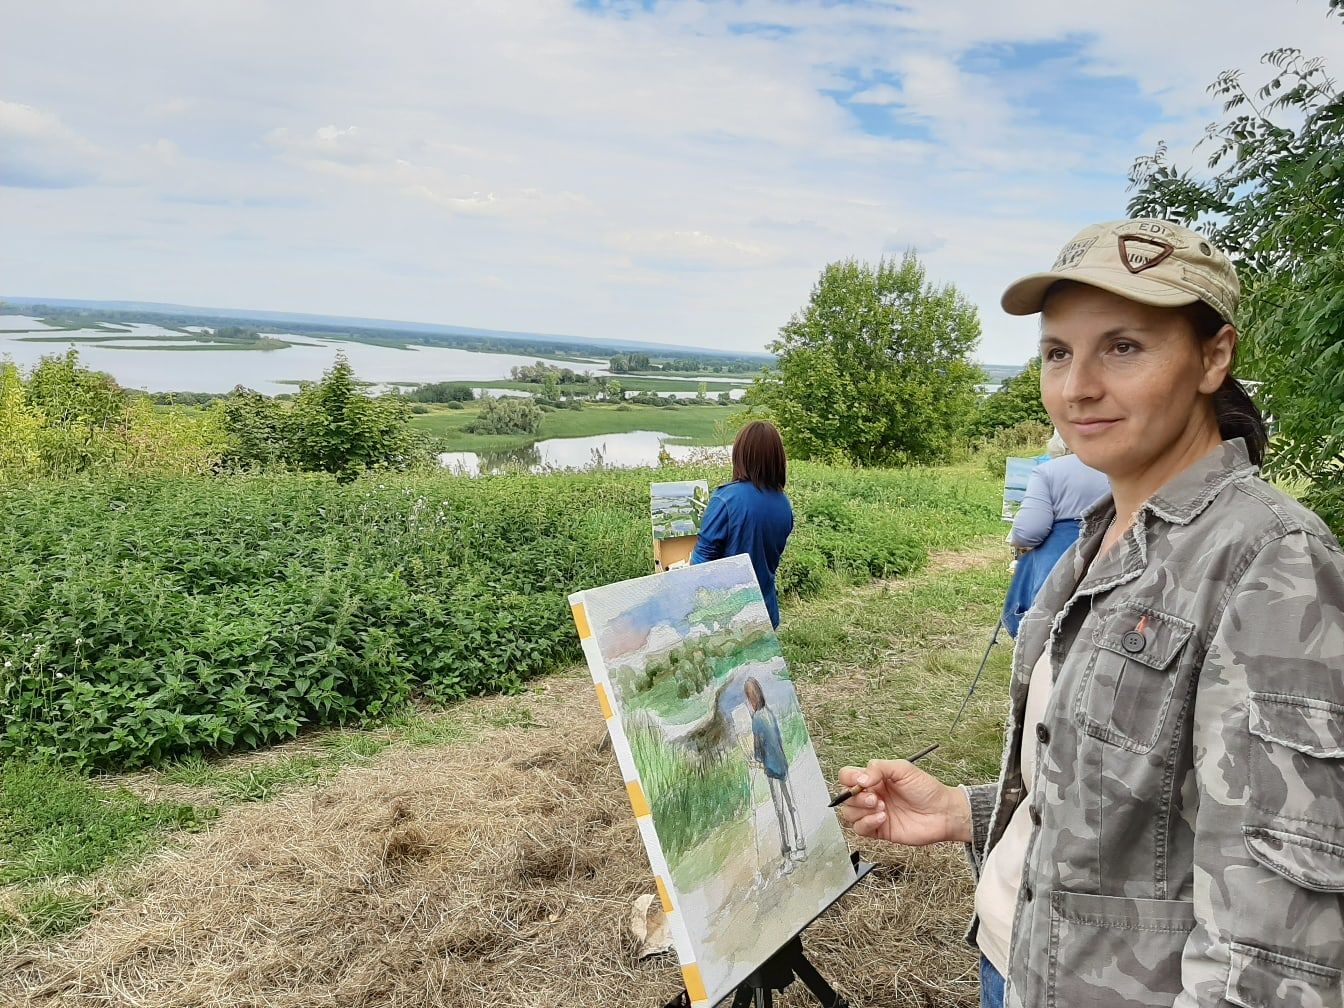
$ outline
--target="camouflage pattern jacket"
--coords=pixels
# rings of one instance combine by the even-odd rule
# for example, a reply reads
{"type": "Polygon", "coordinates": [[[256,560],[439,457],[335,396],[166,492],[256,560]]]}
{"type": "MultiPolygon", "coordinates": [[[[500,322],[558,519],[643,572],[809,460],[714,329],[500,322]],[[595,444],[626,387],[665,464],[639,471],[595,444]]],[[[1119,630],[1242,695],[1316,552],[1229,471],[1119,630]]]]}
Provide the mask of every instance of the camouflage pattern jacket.
{"type": "Polygon", "coordinates": [[[1038,770],[1030,788],[1032,833],[1015,913],[1006,1004],[1015,1008],[1123,1006],[1342,1008],[1344,957],[1344,554],[1320,519],[1258,478],[1241,441],[1230,441],[1160,490],[1141,509],[1132,529],[1106,556],[1092,563],[1114,510],[1108,499],[1086,514],[1079,542],[1062,558],[1021,624],[1012,668],[1011,707],[999,783],[968,788],[973,820],[972,862],[977,871],[1025,794],[1020,757],[1023,741],[1038,747],[1038,770]],[[1042,723],[1023,725],[1029,673],[1048,646],[1057,682],[1042,723]]]}

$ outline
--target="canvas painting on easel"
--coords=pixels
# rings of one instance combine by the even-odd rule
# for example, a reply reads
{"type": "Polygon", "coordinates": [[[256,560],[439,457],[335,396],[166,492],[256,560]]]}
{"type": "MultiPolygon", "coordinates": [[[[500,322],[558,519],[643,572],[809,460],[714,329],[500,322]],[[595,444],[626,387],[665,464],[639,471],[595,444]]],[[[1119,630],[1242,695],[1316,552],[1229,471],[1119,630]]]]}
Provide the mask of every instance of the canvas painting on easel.
{"type": "Polygon", "coordinates": [[[650,498],[655,570],[662,571],[688,562],[696,544],[710,496],[707,480],[664,482],[652,483],[650,498]]]}
{"type": "Polygon", "coordinates": [[[834,813],[829,809],[826,785],[749,558],[741,555],[578,593],[569,600],[669,921],[693,1004],[712,1004],[725,996],[853,883],[854,869],[834,813]]]}

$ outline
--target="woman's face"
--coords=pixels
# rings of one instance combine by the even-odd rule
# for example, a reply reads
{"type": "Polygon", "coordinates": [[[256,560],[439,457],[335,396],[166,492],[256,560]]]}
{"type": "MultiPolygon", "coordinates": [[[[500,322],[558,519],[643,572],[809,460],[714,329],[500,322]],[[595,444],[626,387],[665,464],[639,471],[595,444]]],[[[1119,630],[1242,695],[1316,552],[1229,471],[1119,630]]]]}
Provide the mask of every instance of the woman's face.
{"type": "Polygon", "coordinates": [[[1201,346],[1186,319],[1179,311],[1146,305],[1085,285],[1067,284],[1047,298],[1041,321],[1041,391],[1045,408],[1066,442],[1084,463],[1116,480],[1149,472],[1163,473],[1165,461],[1182,459],[1188,451],[1203,455],[1208,438],[1218,439],[1210,397],[1226,376],[1235,342],[1235,330],[1228,326],[1201,346]]]}

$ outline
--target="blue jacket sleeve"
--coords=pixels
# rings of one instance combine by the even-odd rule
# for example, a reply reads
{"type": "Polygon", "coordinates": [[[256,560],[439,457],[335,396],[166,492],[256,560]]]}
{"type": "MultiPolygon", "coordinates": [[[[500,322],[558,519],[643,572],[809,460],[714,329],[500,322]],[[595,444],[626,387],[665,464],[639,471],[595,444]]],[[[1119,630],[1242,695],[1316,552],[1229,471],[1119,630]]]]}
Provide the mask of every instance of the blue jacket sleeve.
{"type": "Polygon", "coordinates": [[[728,534],[728,516],[721,494],[716,494],[711,497],[701,522],[701,527],[697,543],[690,560],[691,564],[702,563],[721,558],[726,555],[725,550],[728,534]]]}
{"type": "Polygon", "coordinates": [[[1030,474],[1022,503],[1012,526],[1010,538],[1013,545],[1029,549],[1038,546],[1048,537],[1056,519],[1048,484],[1039,468],[1030,474]]]}

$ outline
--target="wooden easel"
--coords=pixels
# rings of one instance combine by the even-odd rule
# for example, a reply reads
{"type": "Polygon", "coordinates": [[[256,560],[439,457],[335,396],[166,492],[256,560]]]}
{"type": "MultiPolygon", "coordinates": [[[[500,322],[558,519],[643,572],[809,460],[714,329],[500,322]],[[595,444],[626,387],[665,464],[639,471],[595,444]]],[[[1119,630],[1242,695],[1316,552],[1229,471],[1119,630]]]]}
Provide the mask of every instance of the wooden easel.
{"type": "Polygon", "coordinates": [[[670,569],[674,564],[689,560],[698,542],[698,534],[653,540],[654,570],[656,574],[670,569]]]}

